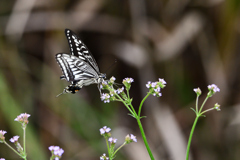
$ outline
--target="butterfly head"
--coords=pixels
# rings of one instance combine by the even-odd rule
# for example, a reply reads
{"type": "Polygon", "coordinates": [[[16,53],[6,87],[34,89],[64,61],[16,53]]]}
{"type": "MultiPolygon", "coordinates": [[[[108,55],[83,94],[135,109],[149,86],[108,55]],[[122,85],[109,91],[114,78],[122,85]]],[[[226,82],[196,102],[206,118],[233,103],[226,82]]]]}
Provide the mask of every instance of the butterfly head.
{"type": "Polygon", "coordinates": [[[99,77],[100,78],[106,79],[106,74],[105,73],[101,73],[99,77]]]}

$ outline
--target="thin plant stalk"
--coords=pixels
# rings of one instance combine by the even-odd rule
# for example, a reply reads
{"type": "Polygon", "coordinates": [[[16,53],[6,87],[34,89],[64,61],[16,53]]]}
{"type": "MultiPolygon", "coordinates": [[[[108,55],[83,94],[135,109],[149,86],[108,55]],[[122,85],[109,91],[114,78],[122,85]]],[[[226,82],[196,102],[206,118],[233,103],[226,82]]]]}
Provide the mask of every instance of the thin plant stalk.
{"type": "MultiPolygon", "coordinates": [[[[151,159],[152,160],[154,160],[154,158],[148,143],[147,140],[143,127],[140,120],[141,119],[140,115],[142,106],[144,102],[150,94],[149,92],[144,98],[141,103],[139,107],[139,109],[138,116],[134,109],[132,105],[130,105],[132,109],[130,112],[135,114],[133,114],[133,117],[136,118],[141,134],[145,145],[149,155],[151,159]]],[[[130,107],[126,106],[125,102],[124,105],[128,108],[130,107]]]]}
{"type": "Polygon", "coordinates": [[[138,123],[141,134],[145,145],[149,155],[151,159],[152,160],[154,160],[154,158],[148,143],[145,135],[144,130],[141,123],[140,118],[141,117],[138,117],[136,118],[138,123]]]}
{"type": "Polygon", "coordinates": [[[24,127],[23,130],[23,140],[24,154],[26,158],[26,127],[24,127]]]}
{"type": "Polygon", "coordinates": [[[199,116],[196,116],[196,117],[191,130],[188,142],[186,154],[186,160],[190,159],[189,158],[190,147],[192,139],[193,134],[198,120],[199,116]]]}
{"type": "Polygon", "coordinates": [[[13,148],[5,141],[4,140],[4,144],[5,144],[18,155],[21,157],[22,157],[20,153],[19,153],[13,148]]]}
{"type": "Polygon", "coordinates": [[[196,90],[195,92],[197,93],[196,106],[195,110],[193,109],[196,114],[196,118],[195,119],[190,133],[187,147],[186,156],[186,160],[190,159],[189,158],[189,155],[190,149],[192,138],[196,125],[198,121],[199,117],[204,116],[203,114],[207,112],[215,109],[220,110],[219,107],[221,106],[217,104],[214,104],[216,105],[212,108],[208,109],[204,111],[202,111],[203,108],[209,97],[210,98],[215,92],[219,92],[221,90],[215,85],[211,85],[209,90],[209,94],[208,92],[207,96],[201,106],[199,110],[198,109],[198,102],[199,96],[201,93],[201,91],[196,90]],[[216,88],[213,88],[214,87],[216,88]],[[216,90],[213,90],[214,89],[216,90]]]}

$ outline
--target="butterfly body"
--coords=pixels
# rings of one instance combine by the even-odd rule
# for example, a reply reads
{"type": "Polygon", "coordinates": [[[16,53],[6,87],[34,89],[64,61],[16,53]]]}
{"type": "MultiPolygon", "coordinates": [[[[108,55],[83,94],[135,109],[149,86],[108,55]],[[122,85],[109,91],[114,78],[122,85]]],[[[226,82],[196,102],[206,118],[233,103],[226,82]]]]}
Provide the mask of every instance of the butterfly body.
{"type": "Polygon", "coordinates": [[[68,86],[67,86],[60,95],[66,93],[73,93],[73,94],[80,90],[83,86],[87,86],[93,84],[98,84],[98,89],[100,84],[106,78],[106,74],[100,73],[98,66],[94,58],[90,52],[87,48],[84,43],[82,43],[75,33],[68,29],[66,29],[65,32],[69,45],[71,54],[64,53],[60,53],[56,54],[56,60],[58,63],[64,75],[60,76],[60,79],[64,79],[72,84],[68,86]]]}

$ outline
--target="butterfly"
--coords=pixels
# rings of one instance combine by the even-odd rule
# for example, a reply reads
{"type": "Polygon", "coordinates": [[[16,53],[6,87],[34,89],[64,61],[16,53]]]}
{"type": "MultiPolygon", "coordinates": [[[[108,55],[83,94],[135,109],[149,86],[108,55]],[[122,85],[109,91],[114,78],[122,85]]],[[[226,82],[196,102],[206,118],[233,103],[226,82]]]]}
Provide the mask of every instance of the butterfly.
{"type": "Polygon", "coordinates": [[[87,86],[93,84],[98,84],[98,88],[100,91],[100,85],[106,78],[106,74],[100,73],[99,68],[94,58],[91,53],[86,46],[79,38],[74,32],[69,29],[65,29],[65,34],[68,41],[69,46],[70,50],[70,54],[64,53],[60,53],[56,54],[55,58],[61,69],[64,75],[60,76],[60,79],[64,79],[69,82],[72,83],[66,87],[65,88],[62,93],[60,93],[57,97],[63,94],[67,93],[71,93],[73,94],[79,91],[83,86],[87,86]]]}

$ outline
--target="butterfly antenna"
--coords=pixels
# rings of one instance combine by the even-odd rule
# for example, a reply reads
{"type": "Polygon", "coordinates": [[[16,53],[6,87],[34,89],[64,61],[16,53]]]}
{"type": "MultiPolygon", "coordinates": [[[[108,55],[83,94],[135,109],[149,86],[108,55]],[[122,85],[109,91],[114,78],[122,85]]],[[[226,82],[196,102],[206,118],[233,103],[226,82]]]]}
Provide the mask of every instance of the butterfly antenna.
{"type": "Polygon", "coordinates": [[[56,96],[56,98],[63,94],[63,92],[61,93],[56,96]]]}
{"type": "Polygon", "coordinates": [[[61,95],[66,93],[65,89],[64,88],[63,92],[57,95],[56,98],[60,96],[61,95]]]}
{"type": "Polygon", "coordinates": [[[108,68],[105,72],[106,74],[107,72],[110,68],[111,68],[117,63],[117,59],[115,59],[115,60],[108,68]]]}

